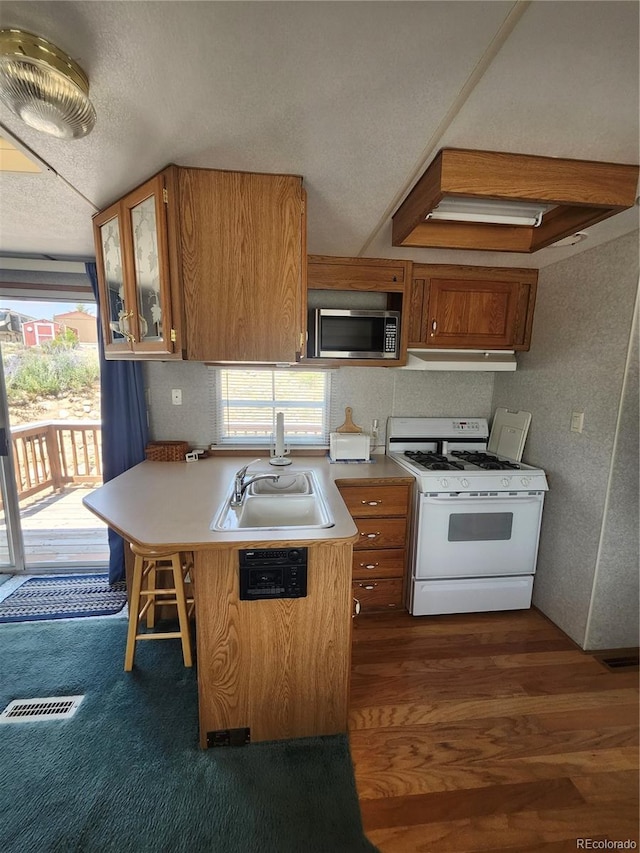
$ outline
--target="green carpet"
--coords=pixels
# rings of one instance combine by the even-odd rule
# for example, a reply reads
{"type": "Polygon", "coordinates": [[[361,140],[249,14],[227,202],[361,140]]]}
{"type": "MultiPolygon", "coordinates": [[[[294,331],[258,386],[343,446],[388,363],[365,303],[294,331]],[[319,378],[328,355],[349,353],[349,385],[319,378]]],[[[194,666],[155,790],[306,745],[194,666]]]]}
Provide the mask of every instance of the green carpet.
{"type": "Polygon", "coordinates": [[[13,699],[82,694],[86,697],[73,719],[0,725],[0,852],[5,853],[91,852],[183,853],[333,853],[376,850],[363,835],[347,737],[340,735],[203,750],[198,749],[196,672],[183,668],[179,642],[138,643],[134,673],[122,672],[126,624],[125,619],[109,618],[0,625],[0,711],[13,699]]]}

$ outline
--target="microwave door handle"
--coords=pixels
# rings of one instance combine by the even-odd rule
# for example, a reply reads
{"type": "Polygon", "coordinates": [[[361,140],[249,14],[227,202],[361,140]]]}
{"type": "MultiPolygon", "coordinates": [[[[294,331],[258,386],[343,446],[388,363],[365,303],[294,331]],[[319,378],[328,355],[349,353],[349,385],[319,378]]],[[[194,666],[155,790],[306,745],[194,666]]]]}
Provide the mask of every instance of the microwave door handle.
{"type": "Polygon", "coordinates": [[[314,357],[320,357],[321,345],[320,335],[321,323],[321,313],[319,309],[315,309],[314,316],[314,327],[315,331],[314,342],[314,357]]]}

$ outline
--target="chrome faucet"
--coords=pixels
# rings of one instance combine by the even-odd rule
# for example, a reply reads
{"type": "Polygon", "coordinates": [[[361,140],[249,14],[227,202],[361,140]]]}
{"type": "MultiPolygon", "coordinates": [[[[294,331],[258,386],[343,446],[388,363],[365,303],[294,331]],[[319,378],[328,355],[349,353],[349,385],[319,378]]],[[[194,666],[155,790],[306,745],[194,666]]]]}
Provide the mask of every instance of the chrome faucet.
{"type": "Polygon", "coordinates": [[[252,483],[262,479],[268,479],[276,482],[281,478],[279,474],[275,475],[270,473],[258,474],[245,481],[248,468],[261,460],[257,459],[246,465],[237,471],[234,478],[234,486],[232,495],[229,506],[236,507],[241,505],[246,490],[252,483]]]}

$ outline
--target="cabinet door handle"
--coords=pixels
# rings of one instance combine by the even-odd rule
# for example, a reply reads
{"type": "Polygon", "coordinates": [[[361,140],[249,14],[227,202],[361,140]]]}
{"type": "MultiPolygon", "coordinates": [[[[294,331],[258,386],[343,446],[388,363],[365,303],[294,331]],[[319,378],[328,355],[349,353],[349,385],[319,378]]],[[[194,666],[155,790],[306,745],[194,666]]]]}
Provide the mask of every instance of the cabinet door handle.
{"type": "Polygon", "coordinates": [[[128,330],[125,330],[125,322],[132,318],[134,313],[132,310],[127,312],[122,312],[119,314],[118,321],[119,332],[125,336],[128,334],[128,330]]]}
{"type": "Polygon", "coordinates": [[[360,568],[362,568],[370,570],[377,568],[380,564],[376,562],[377,563],[371,563],[365,564],[361,563],[359,564],[360,568]]]}
{"type": "Polygon", "coordinates": [[[361,607],[360,602],[358,599],[354,598],[353,600],[354,604],[354,613],[352,614],[352,618],[356,617],[355,616],[360,614],[361,607]]]}
{"type": "MultiPolygon", "coordinates": [[[[126,312],[122,312],[119,316],[118,324],[119,328],[119,332],[123,335],[129,344],[134,343],[135,341],[135,337],[125,326],[125,322],[131,319],[134,315],[134,311],[130,311],[126,312]]],[[[126,324],[128,327],[128,322],[126,324]]]]}
{"type": "Polygon", "coordinates": [[[362,532],[360,533],[361,537],[370,538],[368,539],[373,539],[381,535],[379,531],[378,532],[370,533],[366,533],[362,532]]]}
{"type": "Polygon", "coordinates": [[[382,500],[377,499],[379,500],[363,500],[360,502],[364,505],[373,506],[377,506],[382,504],[382,500]]]}
{"type": "Polygon", "coordinates": [[[431,326],[432,330],[432,337],[434,332],[435,333],[437,329],[437,321],[434,319],[432,322],[431,326]]]}
{"type": "Polygon", "coordinates": [[[375,589],[378,585],[377,583],[369,583],[367,584],[361,583],[358,584],[359,587],[367,590],[371,590],[375,589]]]}
{"type": "Polygon", "coordinates": [[[148,332],[148,324],[146,320],[142,315],[139,314],[137,315],[139,328],[141,334],[141,338],[146,337],[148,332]]]}

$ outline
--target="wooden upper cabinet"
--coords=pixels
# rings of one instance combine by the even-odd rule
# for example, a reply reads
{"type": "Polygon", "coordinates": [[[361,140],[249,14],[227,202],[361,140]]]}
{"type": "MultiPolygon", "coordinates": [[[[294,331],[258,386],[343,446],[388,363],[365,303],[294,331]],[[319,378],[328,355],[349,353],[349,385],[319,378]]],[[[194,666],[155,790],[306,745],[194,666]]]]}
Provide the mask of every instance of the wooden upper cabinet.
{"type": "Polygon", "coordinates": [[[538,275],[537,270],[475,267],[448,265],[414,265],[409,314],[409,348],[421,348],[511,350],[529,350],[538,275]]]}
{"type": "Polygon", "coordinates": [[[303,325],[303,279],[306,257],[305,193],[299,176],[244,173],[171,166],[93,218],[106,358],[179,358],[216,362],[295,362],[301,356],[303,325]]]}
{"type": "Polygon", "coordinates": [[[180,168],[177,173],[181,270],[186,330],[186,357],[193,360],[227,362],[296,362],[301,356],[303,324],[302,290],[303,260],[306,265],[306,235],[305,198],[301,176],[244,173],[180,168]]]}
{"type": "Polygon", "coordinates": [[[103,335],[106,358],[158,357],[165,358],[174,356],[177,337],[173,319],[167,240],[166,190],[164,176],[158,175],[95,217],[93,222],[95,238],[103,335]]]}
{"type": "Polygon", "coordinates": [[[383,259],[351,258],[315,255],[309,255],[308,260],[308,289],[353,291],[366,292],[404,292],[410,278],[411,262],[383,259]]]}

